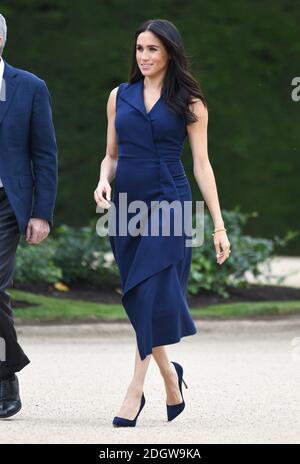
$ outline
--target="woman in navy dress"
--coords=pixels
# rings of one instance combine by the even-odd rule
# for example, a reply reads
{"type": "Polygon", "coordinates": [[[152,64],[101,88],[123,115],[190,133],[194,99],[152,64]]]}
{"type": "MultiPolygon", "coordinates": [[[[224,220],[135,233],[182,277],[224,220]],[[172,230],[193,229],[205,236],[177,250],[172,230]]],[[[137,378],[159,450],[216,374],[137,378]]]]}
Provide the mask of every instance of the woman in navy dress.
{"type": "Polygon", "coordinates": [[[110,93],[107,106],[108,122],[106,155],[101,164],[100,179],[93,196],[98,205],[115,212],[115,227],[109,238],[114,256],[119,269],[122,291],[122,302],[136,335],[136,349],[134,374],[119,412],[113,419],[113,426],[135,426],[137,418],[145,403],[143,388],[147,369],[152,355],[157,363],[165,384],[167,417],[170,422],[181,413],[185,406],[182,391],[183,369],[179,363],[169,361],[165,346],[179,342],[182,337],[195,334],[197,330],[187,303],[186,293],[193,249],[186,245],[186,240],[192,237],[191,228],[187,231],[176,209],[168,208],[151,209],[152,202],[170,204],[175,201],[182,206],[182,219],[184,202],[192,201],[191,188],[180,158],[185,140],[188,135],[193,155],[195,177],[210,211],[215,227],[214,243],[219,265],[229,257],[230,245],[222,219],[214,177],[207,153],[207,104],[199,85],[189,72],[180,33],[172,23],[166,20],[157,19],[144,22],[136,32],[130,73],[128,82],[123,82],[110,93]],[[139,206],[130,211],[129,204],[143,202],[146,208],[138,221],[134,222],[139,206]],[[170,223],[170,234],[162,232],[163,219],[168,215],[170,223]],[[173,232],[178,221],[182,225],[181,234],[173,232]],[[151,234],[150,220],[157,226],[156,234],[151,234]],[[113,206],[111,202],[111,182],[114,178],[113,206]],[[130,233],[130,224],[135,227],[135,233],[130,233]],[[128,229],[124,234],[124,222],[128,229]]]}

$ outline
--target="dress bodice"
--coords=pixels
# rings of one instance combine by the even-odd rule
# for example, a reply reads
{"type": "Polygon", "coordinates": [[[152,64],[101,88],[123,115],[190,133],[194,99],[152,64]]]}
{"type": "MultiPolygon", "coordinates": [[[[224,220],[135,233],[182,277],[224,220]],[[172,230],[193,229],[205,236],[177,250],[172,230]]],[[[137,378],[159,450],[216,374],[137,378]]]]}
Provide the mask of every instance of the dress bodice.
{"type": "Polygon", "coordinates": [[[184,119],[181,115],[174,113],[165,102],[161,96],[156,102],[149,112],[147,112],[144,103],[143,88],[144,80],[142,79],[132,84],[128,83],[120,83],[117,94],[115,126],[117,132],[119,156],[127,154],[143,157],[156,156],[160,158],[171,159],[179,159],[181,155],[187,132],[184,119]]]}

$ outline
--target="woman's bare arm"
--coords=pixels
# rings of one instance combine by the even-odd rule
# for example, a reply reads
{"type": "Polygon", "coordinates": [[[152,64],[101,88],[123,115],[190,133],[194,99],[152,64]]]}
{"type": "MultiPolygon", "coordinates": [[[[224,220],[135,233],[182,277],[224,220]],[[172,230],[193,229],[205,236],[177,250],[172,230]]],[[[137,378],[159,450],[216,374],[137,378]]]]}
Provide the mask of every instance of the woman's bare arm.
{"type": "Polygon", "coordinates": [[[208,111],[200,99],[196,103],[192,104],[190,108],[198,118],[198,121],[187,126],[189,141],[193,157],[193,173],[205,201],[209,209],[215,228],[223,227],[224,223],[222,218],[215,179],[211,164],[208,157],[207,138],[208,116],[208,111]]]}
{"type": "MultiPolygon", "coordinates": [[[[221,212],[216,183],[212,167],[209,160],[207,144],[208,111],[201,100],[198,100],[190,105],[190,109],[198,117],[198,121],[187,126],[189,141],[193,157],[193,170],[194,176],[212,217],[215,229],[224,227],[224,223],[221,212]]],[[[221,264],[229,255],[230,244],[225,231],[218,231],[214,237],[214,243],[216,250],[218,263],[221,264]],[[225,250],[225,253],[220,250],[225,250]]]]}
{"type": "Polygon", "coordinates": [[[94,198],[97,204],[101,207],[106,208],[110,206],[109,202],[105,199],[111,201],[111,189],[110,182],[114,179],[117,166],[118,157],[117,146],[117,136],[115,126],[116,102],[116,96],[118,88],[116,86],[110,93],[107,104],[107,118],[108,122],[107,127],[107,135],[106,154],[101,162],[98,186],[94,192],[94,198]],[[106,199],[103,197],[104,192],[106,195],[106,199]]]}

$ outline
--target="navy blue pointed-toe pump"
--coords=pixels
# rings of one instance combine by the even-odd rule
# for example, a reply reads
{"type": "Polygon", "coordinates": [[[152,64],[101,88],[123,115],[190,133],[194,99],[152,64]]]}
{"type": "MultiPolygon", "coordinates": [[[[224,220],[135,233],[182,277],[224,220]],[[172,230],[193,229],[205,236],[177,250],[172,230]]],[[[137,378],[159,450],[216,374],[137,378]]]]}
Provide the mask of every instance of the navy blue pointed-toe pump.
{"type": "Polygon", "coordinates": [[[115,416],[112,422],[113,426],[116,427],[135,427],[137,419],[144,406],[146,401],[145,398],[144,393],[142,393],[141,402],[139,410],[135,418],[133,419],[132,420],[117,416],[115,416]]]}
{"type": "Polygon", "coordinates": [[[183,411],[185,407],[185,403],[182,392],[182,383],[184,383],[185,387],[188,388],[183,378],[183,369],[181,365],[175,362],[171,361],[174,365],[178,376],[178,383],[181,395],[183,400],[181,403],[174,405],[168,405],[167,403],[167,413],[168,421],[172,421],[174,419],[183,411]]]}

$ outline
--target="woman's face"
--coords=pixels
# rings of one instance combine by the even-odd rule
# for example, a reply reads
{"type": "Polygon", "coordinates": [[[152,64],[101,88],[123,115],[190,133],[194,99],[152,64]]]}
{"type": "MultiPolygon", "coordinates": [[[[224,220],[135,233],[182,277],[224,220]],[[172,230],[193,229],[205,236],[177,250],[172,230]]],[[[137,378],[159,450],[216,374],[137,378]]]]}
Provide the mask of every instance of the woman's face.
{"type": "Polygon", "coordinates": [[[150,31],[146,31],[139,34],[137,38],[136,47],[136,60],[141,72],[145,76],[154,76],[163,71],[167,68],[169,59],[169,55],[166,49],[160,40],[150,31]]]}

